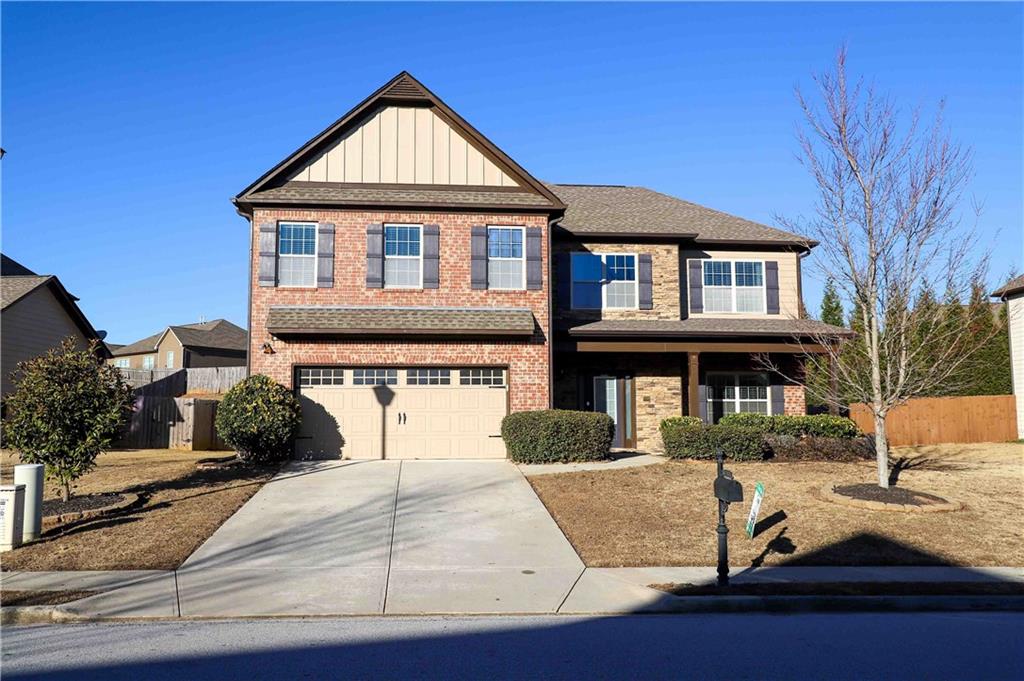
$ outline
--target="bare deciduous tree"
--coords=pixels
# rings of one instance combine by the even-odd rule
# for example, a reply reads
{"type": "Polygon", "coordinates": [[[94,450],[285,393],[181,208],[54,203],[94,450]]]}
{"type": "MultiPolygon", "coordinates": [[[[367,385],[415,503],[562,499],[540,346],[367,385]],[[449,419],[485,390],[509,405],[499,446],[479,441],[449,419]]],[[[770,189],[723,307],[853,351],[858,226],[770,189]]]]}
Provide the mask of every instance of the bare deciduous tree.
{"type": "MultiPolygon", "coordinates": [[[[813,261],[823,278],[832,278],[844,298],[852,303],[854,337],[841,343],[824,334],[811,341],[827,349],[824,354],[806,353],[806,362],[835,371],[840,394],[868,405],[874,420],[879,486],[889,487],[886,415],[909,398],[947,388],[965,362],[989,339],[973,336],[970,323],[949,324],[942,305],[915,305],[928,290],[946,294],[946,300],[966,300],[972,284],[984,280],[988,255],[975,256],[974,227],[963,227],[959,214],[962,195],[971,173],[971,153],[949,139],[940,112],[929,125],[922,125],[918,111],[903,119],[892,100],[859,81],[851,83],[846,76],[846,50],[841,49],[833,71],[814,78],[820,101],[812,102],[798,90],[797,97],[806,121],[799,138],[803,161],[816,184],[818,195],[813,218],[782,221],[793,231],[807,234],[819,242],[813,261]]],[[[835,403],[836,394],[815,395],[835,403]]]]}

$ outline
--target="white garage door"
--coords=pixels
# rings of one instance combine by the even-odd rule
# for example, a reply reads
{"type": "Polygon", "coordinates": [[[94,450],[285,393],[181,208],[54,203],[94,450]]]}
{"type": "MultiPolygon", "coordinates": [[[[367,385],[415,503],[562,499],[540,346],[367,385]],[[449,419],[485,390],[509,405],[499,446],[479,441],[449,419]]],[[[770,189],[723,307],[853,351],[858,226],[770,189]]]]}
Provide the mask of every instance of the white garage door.
{"type": "Polygon", "coordinates": [[[299,369],[297,378],[303,413],[303,422],[296,445],[296,455],[305,458],[397,459],[504,458],[506,454],[500,431],[501,420],[507,413],[507,391],[506,370],[495,367],[374,368],[309,367],[299,369]]]}

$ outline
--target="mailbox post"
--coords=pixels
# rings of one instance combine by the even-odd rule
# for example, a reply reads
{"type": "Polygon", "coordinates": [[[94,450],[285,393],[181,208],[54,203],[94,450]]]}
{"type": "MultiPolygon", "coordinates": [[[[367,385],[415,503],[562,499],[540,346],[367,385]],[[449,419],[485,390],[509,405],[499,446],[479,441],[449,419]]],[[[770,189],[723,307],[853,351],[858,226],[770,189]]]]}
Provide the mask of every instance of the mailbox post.
{"type": "Polygon", "coordinates": [[[741,502],[743,499],[741,483],[733,478],[733,474],[724,468],[724,455],[720,447],[717,452],[717,475],[714,485],[715,495],[718,501],[719,519],[717,528],[718,544],[718,558],[717,573],[719,586],[728,586],[728,575],[729,571],[727,538],[728,530],[725,521],[726,513],[731,502],[741,502]]]}

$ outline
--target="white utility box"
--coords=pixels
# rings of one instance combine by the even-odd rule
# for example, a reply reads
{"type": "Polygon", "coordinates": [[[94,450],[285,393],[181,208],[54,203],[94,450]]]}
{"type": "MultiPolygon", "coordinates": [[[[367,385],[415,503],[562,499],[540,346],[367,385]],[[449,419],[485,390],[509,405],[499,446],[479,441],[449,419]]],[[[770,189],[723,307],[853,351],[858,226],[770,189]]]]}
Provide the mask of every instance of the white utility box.
{"type": "Polygon", "coordinates": [[[20,464],[14,466],[14,485],[25,485],[22,542],[30,542],[38,540],[41,532],[42,520],[43,486],[45,475],[45,467],[41,464],[20,464]]]}
{"type": "Polygon", "coordinates": [[[11,550],[20,546],[22,542],[25,485],[0,485],[0,552],[11,550]]]}

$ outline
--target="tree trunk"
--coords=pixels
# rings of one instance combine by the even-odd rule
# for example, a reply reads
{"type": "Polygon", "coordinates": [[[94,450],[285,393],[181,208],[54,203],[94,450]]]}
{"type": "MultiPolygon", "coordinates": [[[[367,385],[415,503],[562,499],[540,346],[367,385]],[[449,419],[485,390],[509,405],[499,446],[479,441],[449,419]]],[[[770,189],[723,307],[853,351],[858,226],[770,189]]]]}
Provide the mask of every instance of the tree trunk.
{"type": "Polygon", "coordinates": [[[879,486],[883,488],[889,488],[888,444],[887,439],[885,416],[880,416],[876,413],[874,417],[876,458],[877,463],[878,481],[879,486]]]}
{"type": "Polygon", "coordinates": [[[71,493],[70,490],[70,481],[63,481],[61,486],[62,494],[62,501],[66,503],[70,500],[71,493]]]}

